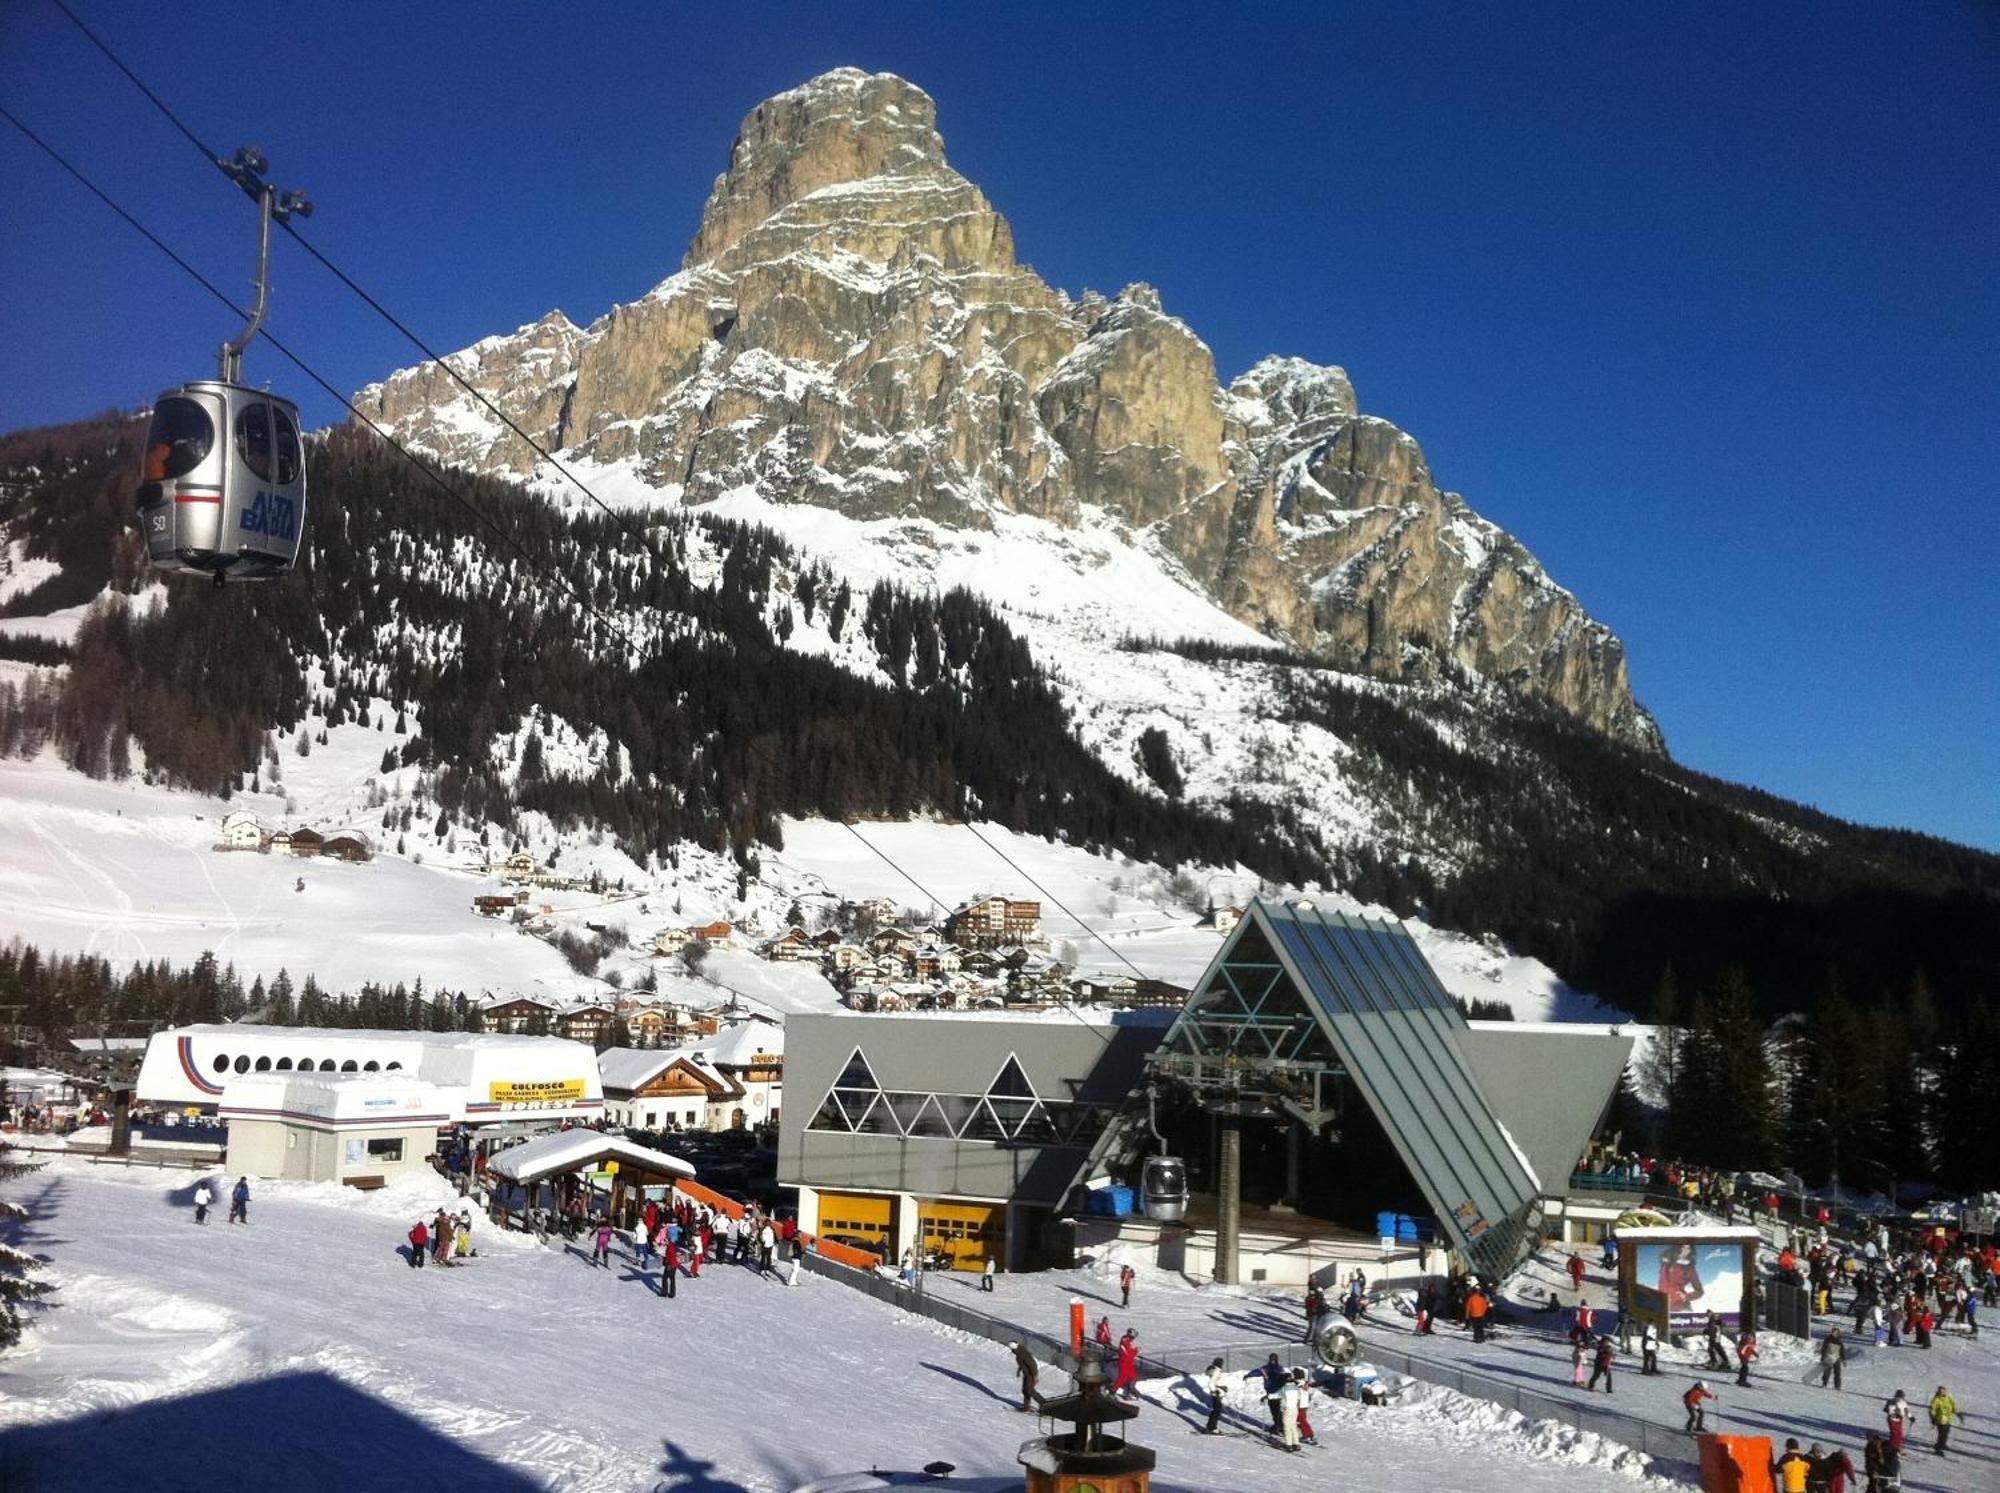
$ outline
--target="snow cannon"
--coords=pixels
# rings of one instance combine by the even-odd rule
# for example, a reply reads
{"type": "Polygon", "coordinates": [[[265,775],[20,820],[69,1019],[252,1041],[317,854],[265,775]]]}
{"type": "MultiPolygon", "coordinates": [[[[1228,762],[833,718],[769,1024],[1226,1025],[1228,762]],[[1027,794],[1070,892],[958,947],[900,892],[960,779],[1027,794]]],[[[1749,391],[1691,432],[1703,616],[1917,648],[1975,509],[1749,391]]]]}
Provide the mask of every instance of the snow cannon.
{"type": "Polygon", "coordinates": [[[1359,1356],[1360,1348],[1358,1337],[1349,1323],[1336,1317],[1320,1329],[1313,1341],[1314,1351],[1321,1363],[1333,1368],[1345,1368],[1353,1364],[1359,1356]]]}

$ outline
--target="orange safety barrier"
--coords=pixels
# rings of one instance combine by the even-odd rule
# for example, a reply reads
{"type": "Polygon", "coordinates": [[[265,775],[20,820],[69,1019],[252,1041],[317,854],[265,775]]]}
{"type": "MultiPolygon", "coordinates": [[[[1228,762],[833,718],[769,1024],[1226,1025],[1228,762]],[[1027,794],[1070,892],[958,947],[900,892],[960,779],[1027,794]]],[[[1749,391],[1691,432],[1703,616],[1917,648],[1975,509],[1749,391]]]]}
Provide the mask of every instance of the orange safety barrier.
{"type": "Polygon", "coordinates": [[[1700,1458],[1700,1485],[1703,1493],[1775,1493],[1772,1472],[1772,1443],[1769,1437],[1728,1436],[1704,1432],[1699,1438],[1700,1458]]]}

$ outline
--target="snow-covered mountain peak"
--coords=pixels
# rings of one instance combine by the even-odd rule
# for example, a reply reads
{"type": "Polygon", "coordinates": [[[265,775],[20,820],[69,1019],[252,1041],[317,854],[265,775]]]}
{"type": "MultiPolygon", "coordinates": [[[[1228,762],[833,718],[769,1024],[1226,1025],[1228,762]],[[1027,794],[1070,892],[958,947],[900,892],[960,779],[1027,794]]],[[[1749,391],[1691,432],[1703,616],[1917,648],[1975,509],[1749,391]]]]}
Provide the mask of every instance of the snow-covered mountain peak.
{"type": "MultiPolygon", "coordinates": [[[[462,354],[454,368],[564,462],[620,470],[668,500],[695,507],[750,492],[796,537],[821,526],[797,509],[823,508],[863,523],[913,519],[975,533],[1015,515],[1129,544],[1188,594],[1202,596],[1253,631],[1354,671],[1403,682],[1472,675],[1557,706],[1600,730],[1649,747],[1659,741],[1632,698],[1621,645],[1511,539],[1486,534],[1442,501],[1417,442],[1387,422],[1359,414],[1346,372],[1295,358],[1265,358],[1225,389],[1207,344],[1144,283],[1072,300],[1018,261],[1009,224],[946,160],[930,96],[896,76],[840,68],[763,103],[746,117],[680,273],[581,331],[548,321],[462,354]]],[[[363,392],[369,417],[447,459],[522,476],[535,470],[534,454],[437,370],[414,370],[363,392]]],[[[908,585],[928,590],[927,549],[909,547],[908,585]]],[[[1049,561],[1066,567],[1090,545],[1057,542],[1049,561]]]]}

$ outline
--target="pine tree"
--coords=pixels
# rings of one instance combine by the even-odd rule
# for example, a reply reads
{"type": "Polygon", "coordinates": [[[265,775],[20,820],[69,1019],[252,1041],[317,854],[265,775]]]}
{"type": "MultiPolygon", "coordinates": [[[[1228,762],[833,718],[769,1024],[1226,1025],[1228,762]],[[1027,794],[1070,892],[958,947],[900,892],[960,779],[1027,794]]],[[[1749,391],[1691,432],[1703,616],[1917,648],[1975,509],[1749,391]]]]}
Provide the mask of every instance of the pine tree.
{"type": "MultiPolygon", "coordinates": [[[[24,1328],[23,1308],[49,1289],[46,1284],[28,1279],[29,1272],[39,1268],[42,1261],[10,1239],[0,1238],[0,1350],[18,1342],[24,1328]]],[[[44,1163],[24,1161],[20,1149],[0,1141],[0,1182],[10,1181],[37,1170],[44,1163]]],[[[0,1220],[14,1224],[25,1223],[30,1217],[28,1209],[10,1200],[0,1199],[0,1220]]]]}

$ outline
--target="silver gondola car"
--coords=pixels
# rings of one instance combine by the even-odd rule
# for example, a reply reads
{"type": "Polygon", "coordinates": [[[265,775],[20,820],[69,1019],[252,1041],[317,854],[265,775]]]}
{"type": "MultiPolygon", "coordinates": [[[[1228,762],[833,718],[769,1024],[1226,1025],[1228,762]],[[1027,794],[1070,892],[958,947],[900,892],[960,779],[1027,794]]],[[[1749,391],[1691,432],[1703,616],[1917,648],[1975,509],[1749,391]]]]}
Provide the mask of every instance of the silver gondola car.
{"type": "Polygon", "coordinates": [[[1142,1205],[1145,1216],[1162,1221],[1178,1221],[1184,1217],[1188,1205],[1189,1191],[1185,1163],[1176,1156],[1160,1155],[1147,1159],[1142,1170],[1142,1205]]]}
{"type": "Polygon", "coordinates": [[[155,402],[136,499],[138,518],[154,569],[208,572],[220,584],[226,579],[256,580],[284,575],[294,567],[305,531],[306,475],[296,406],[282,397],[221,380],[196,380],[165,392],[155,402]]]}

